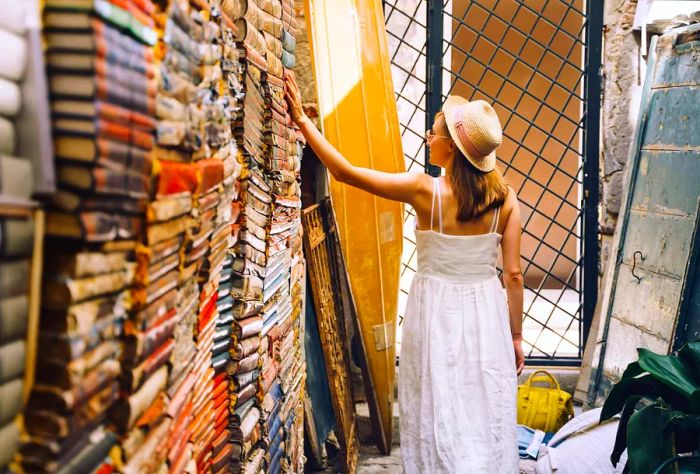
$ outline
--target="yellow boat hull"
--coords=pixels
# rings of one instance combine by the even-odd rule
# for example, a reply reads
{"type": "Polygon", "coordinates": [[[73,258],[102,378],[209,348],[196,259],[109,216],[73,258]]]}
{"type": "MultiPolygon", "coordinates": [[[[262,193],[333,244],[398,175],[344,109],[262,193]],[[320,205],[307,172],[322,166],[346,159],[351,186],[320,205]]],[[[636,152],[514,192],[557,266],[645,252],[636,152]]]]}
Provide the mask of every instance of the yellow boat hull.
{"type": "MultiPolygon", "coordinates": [[[[354,165],[390,172],[405,171],[381,0],[306,0],[307,20],[319,99],[321,123],[325,137],[354,165]]],[[[399,278],[403,236],[402,204],[377,197],[331,179],[331,194],[359,321],[373,393],[376,404],[374,416],[378,448],[387,454],[391,449],[395,369],[395,335],[398,310],[399,278]]]]}

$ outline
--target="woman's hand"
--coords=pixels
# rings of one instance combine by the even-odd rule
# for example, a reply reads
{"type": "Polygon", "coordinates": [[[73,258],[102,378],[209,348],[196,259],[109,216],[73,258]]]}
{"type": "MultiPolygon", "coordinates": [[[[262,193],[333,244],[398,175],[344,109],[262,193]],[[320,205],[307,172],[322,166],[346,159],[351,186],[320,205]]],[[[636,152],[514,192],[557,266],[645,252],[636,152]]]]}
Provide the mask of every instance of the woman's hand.
{"type": "Polygon", "coordinates": [[[301,93],[297,84],[294,74],[290,71],[284,75],[286,88],[285,89],[285,98],[289,107],[289,112],[293,121],[298,125],[306,116],[303,110],[301,93]]]}
{"type": "Polygon", "coordinates": [[[515,356],[516,373],[519,375],[522,373],[524,366],[525,360],[524,353],[522,347],[522,339],[513,337],[513,344],[515,356]]]}

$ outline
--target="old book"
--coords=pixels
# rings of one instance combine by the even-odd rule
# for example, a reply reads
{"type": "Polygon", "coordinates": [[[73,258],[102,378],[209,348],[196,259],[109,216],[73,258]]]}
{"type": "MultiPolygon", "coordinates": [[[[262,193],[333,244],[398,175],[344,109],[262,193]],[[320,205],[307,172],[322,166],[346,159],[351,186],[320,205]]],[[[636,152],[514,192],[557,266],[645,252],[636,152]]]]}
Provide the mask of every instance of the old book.
{"type": "Polygon", "coordinates": [[[0,466],[5,466],[11,462],[20,446],[20,434],[19,425],[13,421],[0,427],[0,466]]]}
{"type": "Polygon", "coordinates": [[[154,92],[150,85],[148,93],[131,90],[132,85],[126,85],[107,78],[79,75],[57,74],[49,77],[49,88],[54,97],[88,100],[100,100],[133,109],[139,112],[151,115],[155,112],[154,92]]]}
{"type": "Polygon", "coordinates": [[[114,316],[110,315],[95,322],[88,332],[71,335],[56,333],[41,332],[39,336],[39,345],[43,349],[36,354],[38,358],[56,359],[66,362],[76,359],[104,342],[115,338],[117,329],[114,316]]]}
{"type": "Polygon", "coordinates": [[[102,297],[71,305],[67,308],[43,307],[40,322],[41,331],[58,334],[65,334],[71,336],[79,335],[88,333],[98,321],[117,316],[121,317],[125,316],[125,310],[121,295],[114,295],[107,297],[102,297]]]}
{"type": "Polygon", "coordinates": [[[94,61],[94,73],[78,71],[55,72],[48,77],[51,90],[54,94],[72,97],[97,97],[104,89],[107,93],[113,88],[127,88],[132,95],[146,97],[140,101],[150,100],[155,111],[155,99],[157,84],[155,79],[147,76],[148,72],[145,67],[143,71],[135,70],[104,58],[98,58],[94,61]],[[75,83],[76,90],[69,90],[67,80],[75,83]]]}
{"type": "Polygon", "coordinates": [[[16,139],[16,135],[15,128],[12,122],[0,116],[0,154],[7,155],[13,155],[15,151],[16,139]]]}
{"type": "Polygon", "coordinates": [[[83,429],[88,426],[94,426],[105,418],[107,409],[111,406],[118,396],[118,383],[114,381],[80,406],[75,411],[63,414],[48,410],[27,410],[25,414],[26,428],[30,435],[39,437],[56,438],[64,438],[83,429]]]}
{"type": "Polygon", "coordinates": [[[92,242],[105,242],[117,239],[130,239],[140,234],[143,220],[136,216],[118,215],[100,211],[82,211],[76,214],[71,214],[60,212],[51,212],[47,214],[46,231],[47,235],[76,239],[92,242]]]}
{"type": "Polygon", "coordinates": [[[20,82],[23,77],[27,62],[28,48],[26,40],[21,36],[15,34],[4,29],[0,28],[0,75],[12,81],[20,82]]]}
{"type": "Polygon", "coordinates": [[[57,167],[57,180],[61,185],[81,191],[101,194],[124,195],[135,199],[148,197],[148,177],[137,171],[125,170],[113,170],[101,167],[84,167],[60,163],[57,167]]]}
{"type": "Polygon", "coordinates": [[[0,299],[0,344],[26,338],[28,303],[28,299],[27,295],[23,294],[18,296],[4,298],[0,299]]]}
{"type": "Polygon", "coordinates": [[[151,246],[163,241],[174,237],[185,232],[191,225],[191,220],[188,215],[168,221],[148,226],[146,231],[148,244],[151,246]]]}
{"type": "Polygon", "coordinates": [[[0,346],[0,383],[5,383],[11,380],[22,376],[25,368],[26,348],[25,340],[21,339],[6,343],[0,346]]]}
{"type": "Polygon", "coordinates": [[[119,399],[114,405],[110,411],[110,419],[114,422],[118,429],[124,432],[128,431],[165,388],[167,381],[168,368],[164,366],[159,369],[143,384],[141,388],[127,399],[123,398],[119,399]]]}
{"type": "Polygon", "coordinates": [[[89,137],[101,137],[120,142],[129,144],[149,151],[153,145],[153,138],[151,134],[148,130],[136,128],[130,124],[107,119],[86,120],[66,118],[54,118],[53,123],[54,132],[60,135],[73,135],[89,137]]]}
{"type": "Polygon", "coordinates": [[[49,203],[52,209],[68,214],[79,214],[85,212],[104,212],[110,214],[141,216],[145,213],[148,199],[135,199],[122,195],[82,195],[72,191],[64,190],[59,190],[47,198],[47,202],[49,203]]]}
{"type": "Polygon", "coordinates": [[[81,278],[96,275],[122,271],[126,268],[128,255],[128,252],[122,251],[106,252],[101,249],[96,251],[81,251],[61,252],[59,248],[47,247],[51,250],[56,250],[56,253],[51,252],[52,258],[47,261],[45,267],[53,274],[60,274],[67,275],[74,278],[81,278]]]}
{"type": "Polygon", "coordinates": [[[143,444],[136,454],[122,469],[123,474],[138,474],[148,472],[157,472],[158,468],[165,459],[167,455],[166,447],[168,434],[173,420],[166,417],[155,427],[150,431],[143,444]]]}
{"type": "Polygon", "coordinates": [[[163,222],[189,213],[192,209],[192,196],[188,193],[180,193],[161,197],[156,200],[149,203],[147,210],[147,222],[163,222]]]}
{"type": "Polygon", "coordinates": [[[60,12],[64,11],[66,15],[72,15],[77,18],[72,21],[82,26],[87,22],[76,17],[83,17],[93,12],[106,21],[128,32],[145,44],[154,45],[157,39],[156,32],[152,29],[154,25],[150,16],[136,8],[130,2],[123,0],[93,0],[89,1],[77,0],[47,0],[45,4],[45,10],[60,12]]]}
{"type": "Polygon", "coordinates": [[[123,363],[134,367],[155,351],[171,337],[179,318],[176,311],[172,310],[153,323],[154,325],[146,331],[129,334],[125,337],[124,346],[123,363]]]}
{"type": "Polygon", "coordinates": [[[0,426],[5,425],[13,421],[15,417],[19,414],[22,409],[23,379],[14,379],[0,384],[0,400],[2,400],[2,404],[0,404],[0,426]]]}
{"type": "Polygon", "coordinates": [[[111,103],[99,100],[69,99],[54,99],[51,104],[54,121],[54,128],[60,129],[60,124],[74,124],[67,130],[70,134],[75,129],[80,128],[80,130],[87,128],[80,120],[95,123],[102,119],[107,121],[130,125],[143,132],[152,133],[156,126],[156,121],[152,116],[111,103]]]}
{"type": "Polygon", "coordinates": [[[56,157],[61,160],[66,160],[78,162],[99,164],[104,167],[114,169],[131,169],[147,175],[151,173],[153,163],[148,151],[127,143],[103,137],[64,135],[60,134],[54,137],[54,145],[56,157]]]}
{"type": "Polygon", "coordinates": [[[117,359],[120,353],[120,347],[117,341],[110,340],[102,343],[95,348],[85,353],[80,357],[68,362],[62,360],[45,358],[41,358],[37,361],[36,374],[36,384],[42,386],[49,386],[64,390],[69,390],[74,387],[86,384],[89,374],[99,365],[109,359],[117,359]]]}
{"type": "Polygon", "coordinates": [[[131,281],[130,277],[125,270],[121,269],[113,272],[80,278],[74,278],[69,276],[61,275],[47,279],[44,283],[42,295],[42,301],[47,307],[66,308],[69,306],[97,296],[113,294],[124,288],[126,284],[131,281]]]}
{"type": "Polygon", "coordinates": [[[88,435],[93,431],[98,424],[94,422],[64,438],[58,439],[40,436],[30,436],[28,442],[22,444],[20,451],[22,459],[22,466],[26,472],[55,472],[62,466],[66,464],[67,460],[71,459],[89,443],[88,435]]]}
{"type": "Polygon", "coordinates": [[[111,449],[116,445],[117,441],[115,434],[105,430],[101,427],[89,435],[90,443],[79,452],[56,473],[59,474],[68,474],[82,472],[99,472],[97,469],[109,455],[111,449]]]}
{"type": "MultiPolygon", "coordinates": [[[[28,288],[30,264],[30,260],[26,259],[16,260],[0,261],[0,299],[3,299],[27,294],[28,288]]],[[[2,313],[0,313],[0,321],[2,321],[2,313]]],[[[2,323],[0,322],[0,328],[2,327],[2,323]]]]}
{"type": "Polygon", "coordinates": [[[33,191],[33,171],[31,162],[25,159],[14,157],[7,155],[0,155],[0,193],[11,196],[28,199],[31,195],[33,191]]]}
{"type": "Polygon", "coordinates": [[[157,370],[168,362],[174,346],[174,342],[171,338],[158,348],[139,365],[131,369],[125,368],[122,377],[123,389],[131,393],[139,389],[145,381],[157,370]]]}
{"type": "Polygon", "coordinates": [[[28,405],[28,411],[50,410],[58,413],[64,413],[75,410],[96,394],[109,385],[116,379],[120,371],[120,366],[118,361],[114,359],[106,359],[97,365],[94,369],[87,373],[81,383],[65,389],[52,385],[34,384],[28,405]]]}
{"type": "Polygon", "coordinates": [[[0,114],[9,117],[15,117],[20,110],[22,106],[21,90],[17,84],[9,80],[0,77],[0,114]]]}
{"type": "Polygon", "coordinates": [[[46,56],[47,67],[50,72],[80,73],[85,74],[98,72],[104,66],[104,62],[112,63],[145,75],[148,79],[156,76],[156,68],[153,62],[149,49],[145,49],[140,54],[122,50],[116,47],[108,47],[103,52],[104,56],[100,56],[87,52],[79,51],[75,52],[67,51],[49,51],[46,56]]]}

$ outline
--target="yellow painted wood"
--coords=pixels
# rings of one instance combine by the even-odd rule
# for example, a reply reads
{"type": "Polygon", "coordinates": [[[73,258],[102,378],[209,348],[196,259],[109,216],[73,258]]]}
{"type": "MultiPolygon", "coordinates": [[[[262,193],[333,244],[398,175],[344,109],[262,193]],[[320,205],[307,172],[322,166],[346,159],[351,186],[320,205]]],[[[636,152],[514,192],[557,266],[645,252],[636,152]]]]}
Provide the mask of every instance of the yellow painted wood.
{"type": "MultiPolygon", "coordinates": [[[[405,171],[381,0],[305,0],[308,29],[319,99],[321,124],[325,136],[352,164],[389,172],[405,171]]],[[[400,265],[403,235],[402,204],[374,196],[331,179],[331,193],[340,232],[340,237],[359,318],[360,325],[381,422],[378,444],[383,452],[390,451],[392,432],[392,408],[395,372],[395,333],[397,321],[400,265]]]]}

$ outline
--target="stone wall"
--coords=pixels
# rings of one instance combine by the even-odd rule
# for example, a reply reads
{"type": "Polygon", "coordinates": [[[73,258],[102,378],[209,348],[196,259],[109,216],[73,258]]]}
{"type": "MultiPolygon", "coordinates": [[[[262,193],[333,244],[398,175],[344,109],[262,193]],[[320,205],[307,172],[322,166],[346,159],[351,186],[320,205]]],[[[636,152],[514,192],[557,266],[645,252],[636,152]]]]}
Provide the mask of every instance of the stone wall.
{"type": "Polygon", "coordinates": [[[631,30],[638,0],[605,0],[605,12],[604,49],[602,79],[603,100],[601,114],[601,142],[600,173],[601,208],[600,217],[601,245],[600,270],[602,275],[609,260],[610,248],[624,192],[624,181],[626,164],[628,159],[639,107],[644,76],[644,63],[640,64],[640,34],[631,30]]]}

